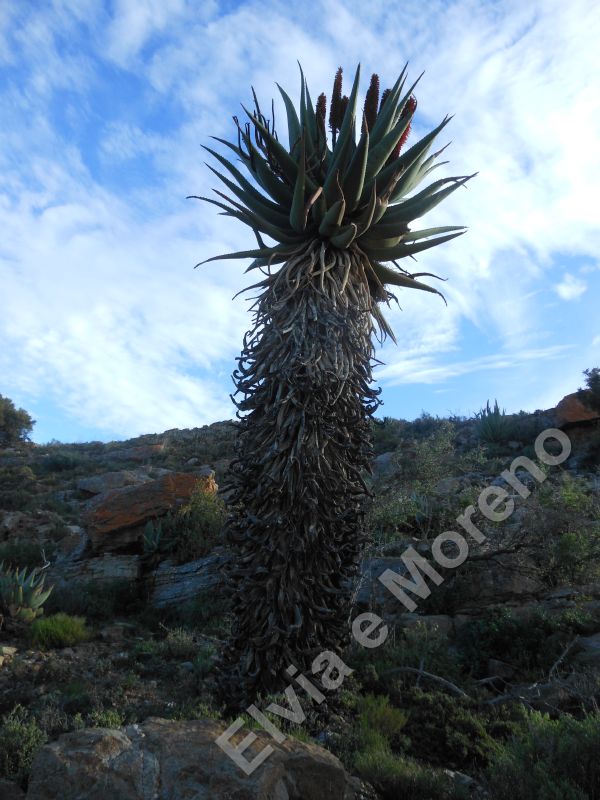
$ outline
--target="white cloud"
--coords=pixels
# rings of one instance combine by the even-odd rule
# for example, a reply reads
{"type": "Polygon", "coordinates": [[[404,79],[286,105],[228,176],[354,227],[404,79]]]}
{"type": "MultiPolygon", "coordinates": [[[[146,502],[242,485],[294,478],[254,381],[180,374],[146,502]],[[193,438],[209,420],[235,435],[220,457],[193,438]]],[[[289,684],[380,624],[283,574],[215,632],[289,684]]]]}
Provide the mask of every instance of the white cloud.
{"type": "Polygon", "coordinates": [[[514,370],[523,364],[534,364],[556,358],[564,354],[572,346],[564,345],[557,345],[544,348],[498,353],[469,360],[449,362],[439,364],[433,355],[411,358],[400,357],[396,362],[378,369],[378,377],[385,384],[421,383],[430,384],[484,370],[514,370]]]}
{"type": "Polygon", "coordinates": [[[224,12],[220,3],[146,0],[114,3],[111,11],[91,0],[55,2],[42,11],[13,14],[0,7],[0,60],[21,70],[7,83],[0,106],[7,133],[0,147],[0,260],[5,294],[0,299],[0,366],[6,383],[38,395],[50,394],[76,417],[127,434],[207,421],[231,414],[229,372],[248,320],[245,303],[229,299],[244,282],[239,265],[219,262],[192,273],[191,265],[215,253],[253,246],[252,235],[211,208],[183,201],[186,194],[207,194],[216,181],[202,163],[210,135],[233,137],[231,117],[250,96],[251,83],[267,108],[273,95],[282,139],[286,138],[283,110],[274,86],[276,80],[297,97],[297,57],[303,62],[313,94],[330,90],[334,70],[342,63],[347,81],[362,58],[364,80],[376,69],[387,86],[408,58],[411,77],[427,70],[418,88],[419,112],[415,136],[436,124],[448,112],[457,113],[439,142],[454,139],[443,174],[481,173],[428,216],[425,225],[468,223],[468,235],[420,257],[417,269],[443,274],[449,307],[427,294],[398,292],[403,311],[386,311],[400,345],[386,344],[378,355],[388,364],[377,373],[387,382],[437,382],[483,370],[505,369],[511,358],[533,370],[566,351],[544,338],[553,327],[539,292],[550,285],[561,299],[580,298],[587,285],[573,269],[560,278],[551,271],[567,255],[596,261],[600,246],[595,200],[600,178],[600,162],[595,155],[600,135],[600,51],[600,7],[592,0],[487,3],[464,0],[400,3],[317,0],[292,10],[279,3],[250,1],[224,12]],[[494,354],[467,360],[459,355],[465,321],[475,328],[494,354]],[[140,96],[124,107],[118,105],[120,81],[137,81],[140,96]],[[108,84],[116,103],[95,109],[96,88],[108,84]],[[57,123],[57,107],[68,109],[69,131],[57,123]]]}
{"type": "Polygon", "coordinates": [[[587,291],[587,285],[584,281],[569,273],[565,273],[561,281],[553,286],[555,291],[561,299],[568,301],[576,299],[582,296],[587,291]]]}

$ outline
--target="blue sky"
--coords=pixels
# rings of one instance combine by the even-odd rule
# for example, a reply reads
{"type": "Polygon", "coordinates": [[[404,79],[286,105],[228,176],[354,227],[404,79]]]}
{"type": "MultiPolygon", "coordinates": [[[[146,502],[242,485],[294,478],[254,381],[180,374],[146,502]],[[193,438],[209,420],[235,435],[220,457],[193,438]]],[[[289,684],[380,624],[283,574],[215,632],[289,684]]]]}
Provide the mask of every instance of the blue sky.
{"type": "MultiPolygon", "coordinates": [[[[364,93],[371,71],[389,86],[408,60],[411,78],[426,70],[416,93],[419,102],[413,138],[435,126],[446,113],[456,114],[439,143],[452,139],[446,175],[480,174],[425,218],[426,224],[467,224],[468,235],[421,255],[418,268],[445,276],[447,307],[434,295],[399,290],[399,307],[386,310],[399,344],[385,343],[377,355],[386,364],[375,371],[385,404],[379,414],[412,419],[424,410],[437,414],[471,414],[494,397],[508,411],[548,408],[583,383],[582,370],[600,364],[600,230],[597,195],[600,184],[600,7],[595,0],[504,0],[362,1],[308,0],[302,10],[291,11],[287,2],[231,2],[171,0],[2,0],[0,12],[0,391],[37,419],[33,439],[39,442],[119,439],[173,428],[193,427],[233,417],[231,374],[249,319],[245,297],[230,299],[247,281],[241,262],[216,262],[193,271],[193,265],[214,254],[253,246],[252,235],[241,225],[227,221],[211,207],[185,200],[186,194],[208,194],[216,182],[203,162],[210,135],[233,137],[232,115],[251,100],[250,85],[267,106],[276,93],[275,80],[297,98],[299,81],[296,58],[302,62],[313,96],[330,91],[334,71],[342,64],[348,77],[361,61],[364,93]]],[[[276,118],[283,122],[283,109],[276,99],[276,118]]]]}

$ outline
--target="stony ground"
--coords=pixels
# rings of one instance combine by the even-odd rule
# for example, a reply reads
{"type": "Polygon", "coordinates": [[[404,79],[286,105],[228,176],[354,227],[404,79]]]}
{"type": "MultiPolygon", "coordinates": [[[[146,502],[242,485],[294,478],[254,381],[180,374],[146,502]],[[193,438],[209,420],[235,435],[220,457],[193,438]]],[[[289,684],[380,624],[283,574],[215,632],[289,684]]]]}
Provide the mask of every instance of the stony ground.
{"type": "MultiPolygon", "coordinates": [[[[476,420],[436,420],[426,415],[412,424],[388,419],[374,427],[376,457],[370,482],[377,496],[368,520],[373,541],[363,566],[355,612],[370,609],[385,617],[391,632],[385,647],[370,653],[355,647],[345,655],[355,672],[323,712],[311,711],[301,729],[284,728],[292,740],[325,747],[341,759],[350,773],[365,778],[361,785],[339,784],[350,797],[388,798],[407,791],[414,798],[502,797],[496,755],[512,735],[522,735],[536,710],[549,713],[558,726],[571,718],[584,724],[600,703],[600,438],[595,419],[558,421],[554,412],[511,416],[488,442],[476,420]],[[376,579],[386,569],[403,570],[402,554],[409,545],[428,558],[435,535],[452,527],[461,513],[520,455],[534,456],[532,443],[540,429],[564,423],[575,446],[571,459],[539,485],[522,473],[532,492],[527,500],[513,493],[516,509],[504,525],[473,517],[487,537],[459,570],[445,570],[443,583],[410,614],[376,579]]],[[[198,485],[211,496],[215,479],[221,484],[232,452],[234,425],[221,423],[192,431],[174,431],[115,444],[29,446],[0,452],[0,561],[42,566],[55,589],[47,603],[46,616],[61,612],[84,617],[87,640],[64,647],[33,647],[23,633],[0,627],[0,766],[6,776],[26,787],[33,753],[13,748],[15,738],[56,741],[62,733],[140,724],[152,716],[176,722],[220,719],[214,691],[214,662],[229,625],[226,603],[219,598],[217,568],[222,550],[220,508],[193,500],[198,485]],[[153,548],[147,542],[155,534],[160,519],[163,539],[153,548]]],[[[537,800],[524,789],[510,800],[537,800]]],[[[118,760],[123,744],[120,739],[110,741],[118,760]]],[[[37,780],[34,798],[44,798],[37,780]]]]}

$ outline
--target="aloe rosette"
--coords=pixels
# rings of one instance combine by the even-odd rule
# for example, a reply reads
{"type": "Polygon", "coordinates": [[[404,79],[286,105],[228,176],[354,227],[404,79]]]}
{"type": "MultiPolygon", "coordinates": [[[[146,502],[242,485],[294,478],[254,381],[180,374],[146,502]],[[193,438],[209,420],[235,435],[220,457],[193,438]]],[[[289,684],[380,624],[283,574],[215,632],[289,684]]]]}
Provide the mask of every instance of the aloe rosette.
{"type": "Polygon", "coordinates": [[[45,576],[37,568],[33,568],[28,572],[26,567],[21,569],[13,568],[5,569],[3,563],[0,563],[0,598],[1,604],[7,613],[10,619],[19,623],[31,623],[39,616],[43,614],[43,606],[54,588],[44,589],[45,576]]]}

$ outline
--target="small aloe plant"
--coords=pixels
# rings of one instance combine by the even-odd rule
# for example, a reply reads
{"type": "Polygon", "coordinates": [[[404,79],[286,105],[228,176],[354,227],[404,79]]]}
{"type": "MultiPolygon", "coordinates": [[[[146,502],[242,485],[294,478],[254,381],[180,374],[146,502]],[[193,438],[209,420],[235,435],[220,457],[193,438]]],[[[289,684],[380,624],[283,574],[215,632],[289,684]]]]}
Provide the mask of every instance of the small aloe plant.
{"type": "Polygon", "coordinates": [[[156,524],[151,520],[147,522],[144,530],[143,539],[143,551],[146,556],[154,555],[159,553],[163,544],[162,539],[162,524],[159,520],[156,524]]]}
{"type": "Polygon", "coordinates": [[[10,620],[17,623],[29,624],[43,614],[43,606],[50,595],[54,587],[44,589],[45,576],[35,567],[28,573],[27,568],[19,569],[5,568],[3,561],[0,565],[0,607],[10,620]]]}

